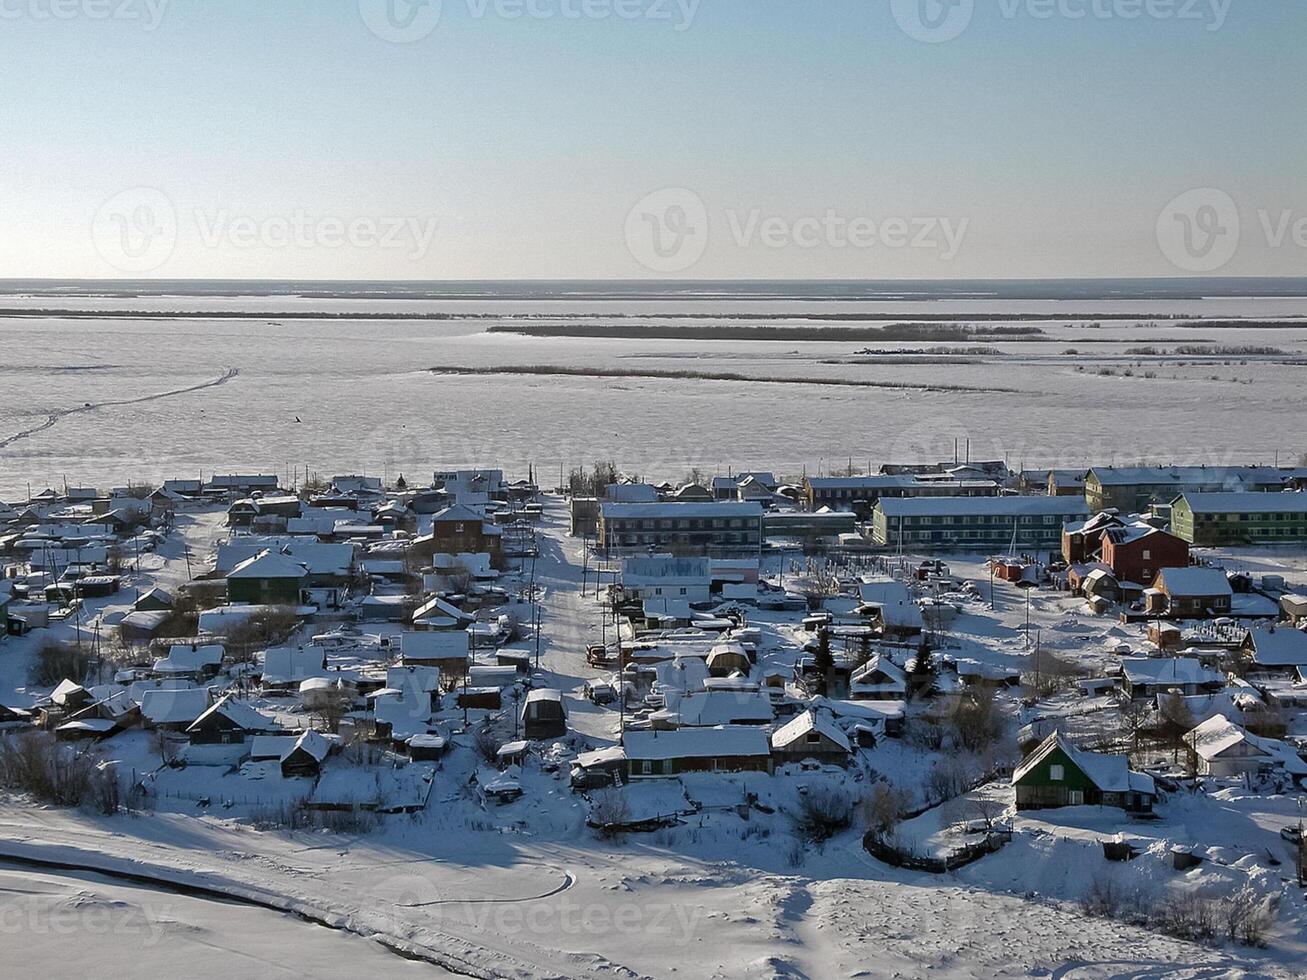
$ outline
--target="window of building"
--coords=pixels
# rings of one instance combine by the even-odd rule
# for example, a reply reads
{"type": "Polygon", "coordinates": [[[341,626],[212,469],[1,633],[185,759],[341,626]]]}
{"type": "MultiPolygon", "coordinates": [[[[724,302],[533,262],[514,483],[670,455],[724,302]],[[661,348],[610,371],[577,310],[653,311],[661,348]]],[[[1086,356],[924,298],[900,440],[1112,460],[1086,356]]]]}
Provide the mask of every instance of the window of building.
{"type": "Polygon", "coordinates": [[[1055,781],[1063,781],[1065,777],[1065,773],[1064,766],[1058,764],[1050,765],[1050,780],[1055,781]]]}

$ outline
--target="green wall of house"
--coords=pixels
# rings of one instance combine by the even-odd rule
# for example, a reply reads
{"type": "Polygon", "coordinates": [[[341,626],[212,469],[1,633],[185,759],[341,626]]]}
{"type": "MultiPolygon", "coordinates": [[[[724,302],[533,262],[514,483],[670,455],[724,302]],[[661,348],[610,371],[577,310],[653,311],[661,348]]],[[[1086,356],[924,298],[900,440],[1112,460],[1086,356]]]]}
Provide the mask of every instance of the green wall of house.
{"type": "Polygon", "coordinates": [[[304,584],[303,580],[294,578],[272,579],[237,578],[228,580],[227,585],[228,601],[235,603],[266,604],[287,604],[298,605],[301,600],[301,589],[304,584]]]}
{"type": "Polygon", "coordinates": [[[1175,504],[1172,510],[1172,525],[1175,533],[1191,544],[1201,546],[1252,544],[1298,543],[1307,542],[1307,510],[1284,511],[1267,510],[1254,513],[1232,513],[1194,512],[1190,504],[1182,499],[1175,504]]]}
{"type": "Polygon", "coordinates": [[[1070,790],[1088,791],[1097,789],[1083,772],[1060,748],[1055,748],[1044,760],[1021,778],[1017,785],[1032,788],[1064,788],[1070,790]],[[1051,772],[1054,765],[1063,766],[1063,780],[1053,780],[1051,772]]]}

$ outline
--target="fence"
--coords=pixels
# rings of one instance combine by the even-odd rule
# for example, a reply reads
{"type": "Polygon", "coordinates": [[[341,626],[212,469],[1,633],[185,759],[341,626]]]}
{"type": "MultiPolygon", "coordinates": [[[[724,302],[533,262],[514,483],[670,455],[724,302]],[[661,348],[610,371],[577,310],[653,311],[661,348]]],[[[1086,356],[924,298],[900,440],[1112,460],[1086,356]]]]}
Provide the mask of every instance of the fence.
{"type": "Polygon", "coordinates": [[[893,867],[939,874],[951,872],[974,862],[987,855],[996,852],[1012,840],[1011,830],[987,832],[983,840],[957,848],[942,857],[926,856],[903,850],[882,839],[878,833],[870,830],[864,837],[863,846],[872,856],[893,867]]]}

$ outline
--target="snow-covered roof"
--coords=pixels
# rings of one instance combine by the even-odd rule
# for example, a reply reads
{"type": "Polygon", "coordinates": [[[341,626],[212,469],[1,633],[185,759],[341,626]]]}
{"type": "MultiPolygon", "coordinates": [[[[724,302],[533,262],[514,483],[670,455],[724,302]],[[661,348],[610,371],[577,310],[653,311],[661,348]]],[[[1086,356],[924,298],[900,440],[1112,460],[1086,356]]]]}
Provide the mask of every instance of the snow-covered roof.
{"type": "Polygon", "coordinates": [[[713,727],[721,725],[755,723],[763,724],[771,722],[774,717],[774,710],[767,694],[759,692],[717,691],[695,692],[680,698],[675,710],[681,725],[688,727],[713,727]]]}
{"type": "Polygon", "coordinates": [[[325,669],[326,652],[323,647],[312,645],[291,647],[287,646],[268,648],[264,654],[263,679],[264,683],[297,683],[311,677],[321,676],[325,669]]]}
{"type": "Polygon", "coordinates": [[[618,764],[627,760],[626,750],[620,745],[578,754],[574,764],[584,769],[598,766],[618,764]]]}
{"type": "Polygon", "coordinates": [[[1153,466],[1094,467],[1089,471],[1101,486],[1153,485],[1200,485],[1226,486],[1281,483],[1287,474],[1273,467],[1212,467],[1191,465],[1162,467],[1153,466]]]}
{"type": "MultiPolygon", "coordinates": [[[[1198,725],[1190,732],[1187,740],[1195,752],[1204,759],[1210,761],[1246,739],[1247,733],[1243,728],[1235,724],[1222,714],[1218,714],[1198,725]]],[[[1258,754],[1264,754],[1258,749],[1258,754]]]]}
{"type": "Polygon", "coordinates": [[[907,679],[903,669],[886,657],[875,655],[863,665],[855,670],[851,676],[851,685],[856,689],[891,690],[906,691],[907,679]],[[873,678],[878,674],[883,674],[887,681],[873,684],[873,678]]]}
{"type": "Polygon", "coordinates": [[[610,484],[605,491],[606,500],[616,503],[649,503],[658,501],[658,491],[653,485],[638,483],[628,484],[610,484]]]}
{"type": "Polygon", "coordinates": [[[285,555],[265,549],[257,555],[238,564],[227,575],[228,579],[244,579],[248,578],[267,579],[304,579],[309,573],[307,566],[285,555]]]}
{"type": "Polygon", "coordinates": [[[1307,492],[1213,492],[1184,494],[1184,499],[1193,513],[1255,513],[1298,514],[1307,513],[1307,492]]]}
{"type": "Polygon", "coordinates": [[[1233,591],[1223,570],[1215,568],[1196,566],[1190,566],[1183,568],[1164,568],[1159,572],[1155,584],[1171,597],[1208,597],[1231,596],[1233,591]]]}
{"type": "Polygon", "coordinates": [[[263,715],[246,702],[234,700],[233,695],[227,695],[201,714],[187,731],[194,731],[211,716],[220,715],[226,718],[239,728],[249,731],[261,731],[274,727],[270,719],[263,715]]]}
{"type": "Polygon", "coordinates": [[[909,591],[903,583],[893,580],[883,580],[863,583],[859,585],[859,595],[863,604],[876,606],[880,608],[881,619],[886,626],[903,629],[924,629],[924,619],[921,609],[912,601],[909,591]]]}
{"type": "Polygon", "coordinates": [[[315,575],[327,575],[346,576],[350,574],[355,563],[356,545],[348,543],[330,543],[314,541],[294,541],[285,546],[284,552],[296,561],[307,566],[309,573],[315,575]]]}
{"type": "Polygon", "coordinates": [[[683,758],[705,758],[767,756],[771,753],[767,735],[761,729],[741,726],[722,726],[724,727],[680,729],[672,731],[626,731],[624,741],[627,758],[633,760],[663,760],[683,758]]]}
{"type": "MultiPolygon", "coordinates": [[[[404,631],[399,636],[399,647],[403,658],[411,660],[452,659],[467,656],[470,646],[469,635],[463,631],[404,631]]],[[[465,618],[459,610],[449,607],[451,614],[460,618],[465,618]]]]}
{"type": "Polygon", "coordinates": [[[1211,761],[1240,743],[1245,743],[1253,749],[1257,755],[1269,759],[1292,775],[1307,775],[1307,762],[1302,759],[1293,748],[1281,741],[1254,735],[1222,715],[1216,715],[1191,730],[1186,739],[1197,754],[1206,760],[1211,761]]]}
{"type": "Polygon", "coordinates": [[[1307,666],[1307,634],[1297,629],[1286,626],[1253,629],[1248,632],[1246,642],[1252,646],[1254,663],[1260,666],[1273,667],[1300,667],[1307,666]]]}
{"type": "Polygon", "coordinates": [[[815,732],[829,739],[847,752],[851,749],[847,737],[830,717],[812,710],[808,710],[797,716],[773,733],[771,743],[774,748],[783,749],[804,738],[811,732],[815,732]]]}
{"type": "Polygon", "coordinates": [[[456,503],[432,515],[432,523],[455,522],[478,523],[484,520],[483,514],[464,504],[456,503]]]}
{"type": "Polygon", "coordinates": [[[1177,657],[1149,659],[1139,658],[1124,659],[1120,662],[1123,674],[1132,684],[1161,685],[1173,685],[1177,686],[1224,682],[1221,675],[1204,667],[1197,659],[1177,657]]]}
{"type": "Polygon", "coordinates": [[[172,644],[167,657],[154,661],[153,670],[157,673],[191,673],[207,668],[220,666],[224,655],[224,647],[220,644],[172,644]]]}
{"type": "Polygon", "coordinates": [[[141,701],[141,713],[146,720],[154,724],[174,724],[191,723],[201,716],[209,706],[209,692],[203,688],[189,688],[187,689],[156,689],[144,691],[141,701]]]}

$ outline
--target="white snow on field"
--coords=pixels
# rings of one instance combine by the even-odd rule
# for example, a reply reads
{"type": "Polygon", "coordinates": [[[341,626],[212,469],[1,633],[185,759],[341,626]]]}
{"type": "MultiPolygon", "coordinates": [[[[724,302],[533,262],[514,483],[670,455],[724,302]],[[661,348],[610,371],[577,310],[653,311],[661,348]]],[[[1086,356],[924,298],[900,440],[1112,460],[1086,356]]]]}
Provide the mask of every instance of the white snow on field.
{"type": "MultiPolygon", "coordinates": [[[[57,417],[56,424],[0,448],[0,499],[21,492],[26,484],[190,477],[202,469],[281,472],[293,464],[346,472],[423,471],[439,465],[490,462],[518,470],[610,458],[653,477],[677,479],[693,464],[716,469],[759,467],[792,474],[842,467],[847,461],[938,459],[969,441],[973,458],[1007,458],[1015,468],[1165,458],[1195,462],[1270,461],[1276,451],[1305,449],[1291,438],[1307,329],[1178,328],[1165,322],[1093,321],[1093,314],[1116,310],[1144,315],[1302,316],[1307,308],[1303,299],[1249,300],[875,303],[841,304],[840,310],[889,313],[1084,312],[1084,322],[1042,322],[1046,341],[984,341],[1000,355],[848,362],[863,344],[725,341],[542,339],[483,332],[494,319],[455,321],[0,319],[0,348],[24,354],[0,366],[0,441],[57,417]],[[718,381],[504,376],[431,376],[425,368],[513,364],[735,372],[758,377],[830,376],[881,382],[975,387],[977,392],[802,387],[718,381]],[[1279,348],[1283,357],[1151,357],[1124,353],[1138,346],[1170,350],[1199,340],[1279,348]],[[241,372],[225,384],[155,400],[111,405],[215,381],[232,367],[241,372]]],[[[821,303],[743,301],[637,303],[311,300],[283,297],[6,297],[2,306],[110,310],[293,310],[561,315],[615,312],[631,318],[681,312],[765,312],[784,317],[829,310],[821,303]]],[[[938,344],[872,344],[890,351],[938,344]]]]}

